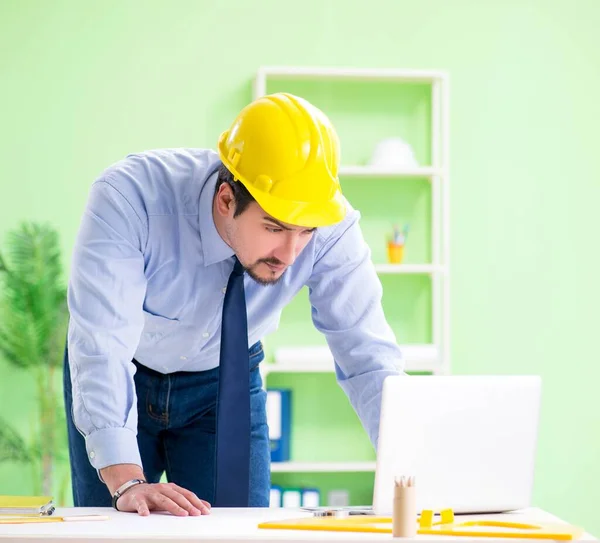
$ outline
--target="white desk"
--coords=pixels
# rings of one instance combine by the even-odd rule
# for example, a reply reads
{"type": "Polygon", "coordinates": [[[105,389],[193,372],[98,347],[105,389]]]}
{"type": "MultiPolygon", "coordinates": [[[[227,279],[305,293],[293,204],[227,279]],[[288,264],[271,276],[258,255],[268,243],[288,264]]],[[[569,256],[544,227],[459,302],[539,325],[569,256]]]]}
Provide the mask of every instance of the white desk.
{"type": "MultiPolygon", "coordinates": [[[[0,525],[0,541],[60,543],[113,543],[120,540],[129,543],[140,543],[150,541],[179,541],[208,543],[212,542],[221,543],[248,541],[305,541],[309,542],[333,540],[337,543],[363,541],[379,542],[391,539],[391,534],[379,534],[257,529],[258,522],[311,515],[300,510],[259,508],[255,509],[214,509],[210,515],[198,517],[176,517],[166,514],[155,514],[145,517],[130,513],[121,513],[109,508],[71,508],[57,509],[56,516],[91,514],[103,514],[111,517],[106,521],[41,523],[43,524],[0,525]]],[[[513,513],[519,520],[561,522],[556,517],[538,509],[529,509],[513,513]]],[[[445,537],[447,543],[454,543],[462,539],[457,537],[445,537]]],[[[443,539],[439,537],[417,536],[416,540],[425,539],[443,539]]],[[[584,539],[595,540],[591,535],[586,534],[584,539]]],[[[490,543],[500,540],[496,538],[489,538],[490,543]]]]}

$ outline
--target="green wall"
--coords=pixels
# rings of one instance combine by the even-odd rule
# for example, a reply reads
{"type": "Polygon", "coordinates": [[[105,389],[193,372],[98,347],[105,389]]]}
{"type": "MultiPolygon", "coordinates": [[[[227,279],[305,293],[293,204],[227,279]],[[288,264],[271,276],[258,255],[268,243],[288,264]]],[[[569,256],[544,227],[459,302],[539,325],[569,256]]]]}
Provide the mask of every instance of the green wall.
{"type": "MultiPolygon", "coordinates": [[[[22,219],[49,220],[60,230],[67,260],[90,183],[103,168],[132,151],[158,147],[211,146],[251,95],[250,82],[260,64],[378,67],[439,68],[451,73],[451,235],[452,359],[454,373],[541,373],[545,384],[535,494],[535,503],[600,534],[600,521],[594,509],[600,501],[600,412],[596,398],[599,377],[596,335],[600,297],[597,286],[600,179],[596,130],[600,123],[600,3],[595,0],[514,1],[420,0],[374,0],[352,3],[333,0],[274,1],[108,1],[99,2],[3,0],[0,6],[0,236],[22,219]]],[[[373,457],[354,417],[328,375],[313,383],[304,375],[293,377],[299,390],[321,392],[341,414],[341,422],[327,421],[327,433],[356,446],[358,459],[373,457]]],[[[0,402],[3,414],[26,426],[33,389],[15,369],[1,367],[0,402]]],[[[324,429],[298,414],[298,435],[307,438],[294,443],[294,451],[308,459],[324,429]]],[[[20,492],[28,482],[27,470],[13,464],[0,466],[0,493],[20,492]]],[[[386,187],[374,190],[349,187],[356,205],[371,210],[387,202],[386,187]]],[[[353,486],[358,500],[368,496],[368,477],[349,480],[324,476],[323,487],[353,486]]],[[[349,139],[343,142],[351,155],[368,154],[349,139]]],[[[286,476],[290,485],[303,483],[306,476],[286,476]]],[[[301,306],[288,312],[293,323],[301,306]]],[[[402,316],[394,328],[402,333],[402,316]]],[[[415,338],[428,331],[411,330],[415,338]]]]}

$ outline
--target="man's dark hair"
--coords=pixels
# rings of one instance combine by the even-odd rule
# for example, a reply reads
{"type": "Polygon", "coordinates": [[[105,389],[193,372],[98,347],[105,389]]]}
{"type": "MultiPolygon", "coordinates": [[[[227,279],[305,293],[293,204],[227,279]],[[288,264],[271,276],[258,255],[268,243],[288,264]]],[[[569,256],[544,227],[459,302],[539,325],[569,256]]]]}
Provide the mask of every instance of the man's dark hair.
{"type": "Polygon", "coordinates": [[[233,193],[235,208],[234,217],[236,217],[245,211],[249,204],[255,200],[254,198],[243,184],[239,181],[235,181],[232,173],[222,164],[219,168],[215,192],[216,195],[222,183],[227,183],[230,187],[233,193]]]}

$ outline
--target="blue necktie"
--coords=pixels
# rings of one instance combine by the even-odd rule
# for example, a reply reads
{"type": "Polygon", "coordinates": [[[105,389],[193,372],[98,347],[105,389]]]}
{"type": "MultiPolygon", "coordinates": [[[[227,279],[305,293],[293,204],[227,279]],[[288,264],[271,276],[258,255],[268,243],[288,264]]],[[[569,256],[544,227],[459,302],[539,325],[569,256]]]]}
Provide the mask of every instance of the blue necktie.
{"type": "Polygon", "coordinates": [[[249,502],[250,433],[249,348],[248,343],[247,320],[244,285],[244,268],[236,257],[235,264],[229,279],[223,305],[218,396],[217,407],[216,442],[215,507],[247,507],[249,502]]]}

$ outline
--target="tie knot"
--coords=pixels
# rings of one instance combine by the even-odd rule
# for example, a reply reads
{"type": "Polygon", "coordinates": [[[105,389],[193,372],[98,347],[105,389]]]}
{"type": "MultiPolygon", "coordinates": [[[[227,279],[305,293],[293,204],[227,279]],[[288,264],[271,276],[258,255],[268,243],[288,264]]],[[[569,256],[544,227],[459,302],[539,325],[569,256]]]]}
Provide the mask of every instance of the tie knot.
{"type": "Polygon", "coordinates": [[[237,275],[243,275],[244,271],[244,268],[238,259],[237,256],[234,256],[234,267],[232,273],[232,274],[237,275]]]}

